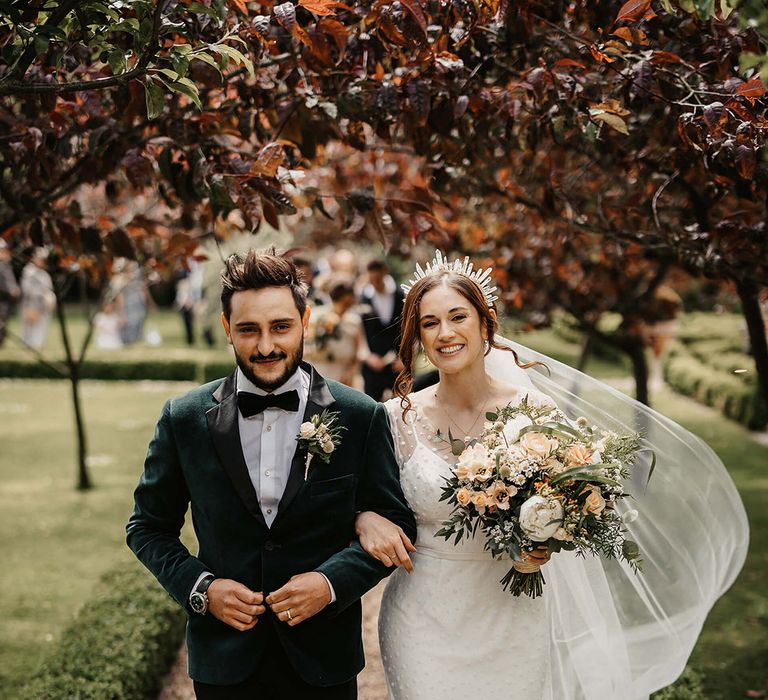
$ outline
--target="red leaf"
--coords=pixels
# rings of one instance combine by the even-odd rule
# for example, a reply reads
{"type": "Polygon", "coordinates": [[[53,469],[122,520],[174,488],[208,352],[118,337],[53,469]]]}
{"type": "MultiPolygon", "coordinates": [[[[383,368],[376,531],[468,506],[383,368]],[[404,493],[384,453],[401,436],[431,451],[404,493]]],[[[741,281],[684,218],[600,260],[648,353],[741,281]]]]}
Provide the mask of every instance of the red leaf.
{"type": "Polygon", "coordinates": [[[612,58],[599,50],[595,44],[590,46],[590,51],[593,57],[599,62],[604,62],[609,63],[614,62],[615,59],[612,58]]]}
{"type": "Polygon", "coordinates": [[[765,86],[759,78],[754,78],[744,83],[736,90],[736,94],[746,98],[753,104],[755,100],[763,96],[766,92],[765,86]]]}
{"type": "Polygon", "coordinates": [[[585,65],[575,60],[566,58],[564,59],[559,59],[553,64],[553,68],[560,67],[570,67],[585,68],[585,65]]]}
{"type": "Polygon", "coordinates": [[[299,0],[299,5],[316,15],[323,16],[334,15],[337,8],[351,10],[348,6],[334,0],[299,0]]]}
{"type": "Polygon", "coordinates": [[[276,176],[278,167],[284,162],[286,156],[283,146],[280,142],[273,142],[264,146],[258,154],[254,170],[261,174],[271,178],[276,176]]]}
{"type": "Polygon", "coordinates": [[[650,60],[652,64],[667,63],[683,63],[681,57],[674,53],[665,51],[654,51],[652,55],[650,60]]]}
{"type": "Polygon", "coordinates": [[[248,9],[244,1],[245,0],[227,0],[228,4],[238,10],[243,14],[247,16],[248,14],[248,9]]]}
{"type": "Polygon", "coordinates": [[[636,21],[642,18],[649,9],[651,5],[651,0],[628,0],[621,8],[616,18],[615,22],[626,21],[636,21]]]}
{"type": "Polygon", "coordinates": [[[408,10],[415,20],[426,37],[427,31],[427,19],[418,0],[401,0],[404,7],[408,10]]]}
{"type": "Polygon", "coordinates": [[[632,44],[648,45],[647,35],[643,30],[633,27],[621,27],[611,34],[618,37],[619,37],[632,44]]]}
{"type": "Polygon", "coordinates": [[[269,202],[262,198],[263,210],[263,214],[266,221],[275,229],[279,229],[280,225],[279,219],[275,207],[269,202]]]}
{"type": "Polygon", "coordinates": [[[739,175],[746,180],[750,180],[753,178],[756,164],[756,160],[754,148],[750,144],[742,143],[736,147],[735,158],[739,175]]]}
{"type": "Polygon", "coordinates": [[[337,20],[329,19],[319,20],[316,26],[316,30],[328,35],[332,37],[342,55],[345,52],[348,35],[348,31],[344,25],[337,20]]]}

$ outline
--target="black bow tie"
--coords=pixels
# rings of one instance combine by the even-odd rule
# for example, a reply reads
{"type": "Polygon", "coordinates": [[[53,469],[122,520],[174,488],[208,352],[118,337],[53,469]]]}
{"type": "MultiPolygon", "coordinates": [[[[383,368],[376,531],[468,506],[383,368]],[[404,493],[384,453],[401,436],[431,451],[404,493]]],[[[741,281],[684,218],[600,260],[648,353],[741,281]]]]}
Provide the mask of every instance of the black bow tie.
{"type": "Polygon", "coordinates": [[[238,406],[240,411],[245,419],[262,412],[268,408],[278,408],[288,411],[298,412],[299,404],[299,398],[297,390],[291,390],[283,393],[262,395],[246,392],[239,392],[237,396],[238,406]]]}

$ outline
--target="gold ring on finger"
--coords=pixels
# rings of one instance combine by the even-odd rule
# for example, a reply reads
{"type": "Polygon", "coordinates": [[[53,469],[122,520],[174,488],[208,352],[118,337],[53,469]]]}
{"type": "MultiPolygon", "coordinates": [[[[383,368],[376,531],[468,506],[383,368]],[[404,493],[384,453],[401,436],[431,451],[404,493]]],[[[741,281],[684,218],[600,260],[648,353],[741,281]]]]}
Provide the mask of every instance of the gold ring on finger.
{"type": "Polygon", "coordinates": [[[289,608],[286,612],[287,612],[287,620],[290,621],[292,620],[292,616],[289,608]]]}

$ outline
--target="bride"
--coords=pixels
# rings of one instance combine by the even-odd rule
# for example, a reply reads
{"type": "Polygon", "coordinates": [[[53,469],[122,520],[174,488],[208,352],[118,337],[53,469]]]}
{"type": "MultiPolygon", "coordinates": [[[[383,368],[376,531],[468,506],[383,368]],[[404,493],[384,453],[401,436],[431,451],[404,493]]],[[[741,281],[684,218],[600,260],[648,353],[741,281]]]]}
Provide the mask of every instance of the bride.
{"type": "Polygon", "coordinates": [[[425,271],[418,267],[415,281],[406,290],[400,355],[405,366],[397,381],[397,397],[386,403],[401,474],[402,488],[418,521],[418,551],[396,525],[371,512],[360,513],[356,526],[362,547],[387,565],[399,567],[386,585],[379,618],[380,645],[390,696],[393,700],[464,700],[471,695],[519,700],[645,700],[654,691],[673,682],[683,669],[709,609],[734,580],[744,561],[748,537],[746,514],[723,464],[702,441],[661,415],[580,372],[496,335],[497,321],[488,273],[473,272],[468,262],[450,264],[438,254],[425,271]],[[499,584],[510,563],[491,559],[479,537],[455,544],[435,535],[452,509],[439,498],[455,459],[444,436],[479,437],[486,413],[528,396],[529,401],[557,405],[571,418],[584,416],[601,427],[625,433],[642,430],[659,463],[646,488],[650,464],[635,465],[631,490],[639,517],[626,527],[643,552],[643,571],[637,575],[623,562],[560,552],[550,558],[546,550],[529,551],[515,567],[530,572],[541,566],[547,583],[541,598],[512,597],[499,584]],[[414,355],[418,343],[440,374],[437,385],[412,393],[414,355]]]}

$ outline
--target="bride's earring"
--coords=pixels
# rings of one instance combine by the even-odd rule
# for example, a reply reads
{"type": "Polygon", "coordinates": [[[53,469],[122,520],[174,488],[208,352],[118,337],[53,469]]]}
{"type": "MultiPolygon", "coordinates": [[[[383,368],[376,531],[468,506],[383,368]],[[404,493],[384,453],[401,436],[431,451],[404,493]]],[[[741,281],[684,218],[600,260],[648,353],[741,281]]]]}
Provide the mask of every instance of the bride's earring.
{"type": "Polygon", "coordinates": [[[484,343],[484,352],[487,353],[488,353],[490,346],[490,344],[488,340],[485,340],[484,343]]]}

